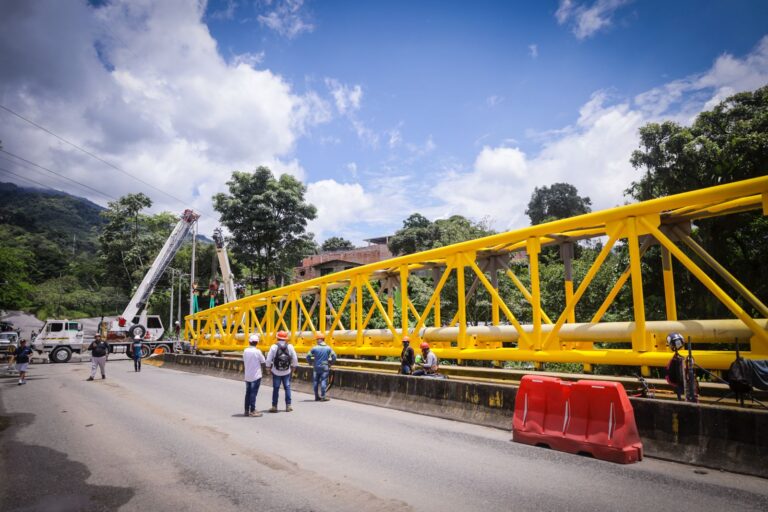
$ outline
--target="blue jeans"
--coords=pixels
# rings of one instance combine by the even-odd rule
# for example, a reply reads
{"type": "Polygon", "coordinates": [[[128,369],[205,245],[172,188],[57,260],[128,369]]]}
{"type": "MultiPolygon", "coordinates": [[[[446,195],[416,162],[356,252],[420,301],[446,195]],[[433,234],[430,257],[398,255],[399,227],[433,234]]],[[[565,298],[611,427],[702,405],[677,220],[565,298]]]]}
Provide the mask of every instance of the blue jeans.
{"type": "Polygon", "coordinates": [[[291,390],[290,386],[291,376],[290,374],[283,376],[278,376],[272,375],[273,390],[272,399],[272,406],[277,408],[279,394],[279,390],[282,383],[285,390],[285,398],[286,406],[291,405],[291,390]]]}
{"type": "Polygon", "coordinates": [[[246,412],[251,412],[255,411],[256,407],[256,399],[260,385],[261,379],[258,379],[252,382],[245,382],[246,387],[245,398],[245,403],[244,408],[246,412]]]}
{"type": "Polygon", "coordinates": [[[322,367],[319,369],[314,369],[313,378],[313,386],[315,397],[315,399],[319,399],[321,397],[325,397],[326,393],[329,374],[329,367],[322,367]],[[318,386],[321,392],[322,393],[318,394],[318,386]]]}
{"type": "Polygon", "coordinates": [[[139,355],[134,354],[134,368],[137,372],[141,370],[141,361],[142,363],[141,357],[141,353],[137,354],[139,355]]]}
{"type": "Polygon", "coordinates": [[[410,365],[403,363],[401,365],[401,374],[405,375],[409,375],[412,373],[412,369],[410,365]]]}

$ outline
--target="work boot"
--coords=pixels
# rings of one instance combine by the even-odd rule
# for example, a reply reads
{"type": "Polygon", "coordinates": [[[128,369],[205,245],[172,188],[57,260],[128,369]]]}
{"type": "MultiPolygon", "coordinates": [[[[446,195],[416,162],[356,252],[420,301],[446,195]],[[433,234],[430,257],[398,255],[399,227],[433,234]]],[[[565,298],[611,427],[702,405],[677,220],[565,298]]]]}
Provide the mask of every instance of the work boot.
{"type": "Polygon", "coordinates": [[[290,406],[292,405],[287,405],[286,408],[286,412],[292,412],[293,410],[294,409],[290,406]]]}
{"type": "Polygon", "coordinates": [[[278,411],[278,410],[276,406],[272,406],[269,411],[271,413],[277,413],[278,411]]]}
{"type": "Polygon", "coordinates": [[[88,378],[87,381],[92,381],[94,380],[94,376],[93,378],[92,376],[88,378]]]}
{"type": "Polygon", "coordinates": [[[104,374],[102,374],[102,380],[106,378],[104,374]]]}
{"type": "Polygon", "coordinates": [[[320,401],[320,397],[319,396],[315,396],[315,401],[320,401]]]}
{"type": "Polygon", "coordinates": [[[321,401],[325,402],[330,401],[330,398],[326,397],[322,397],[321,400],[321,401]]]}
{"type": "Polygon", "coordinates": [[[248,417],[249,415],[249,411],[246,409],[243,416],[248,417]]]}
{"type": "Polygon", "coordinates": [[[261,417],[263,413],[255,411],[251,411],[249,414],[250,417],[261,417]]]}

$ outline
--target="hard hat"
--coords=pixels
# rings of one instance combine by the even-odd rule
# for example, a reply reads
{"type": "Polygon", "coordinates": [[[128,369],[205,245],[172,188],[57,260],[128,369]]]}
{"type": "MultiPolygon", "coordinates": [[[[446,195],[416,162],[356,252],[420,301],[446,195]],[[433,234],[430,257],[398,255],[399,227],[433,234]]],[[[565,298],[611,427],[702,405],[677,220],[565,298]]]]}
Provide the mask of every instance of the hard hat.
{"type": "Polygon", "coordinates": [[[278,331],[277,334],[277,339],[280,340],[287,340],[289,337],[289,333],[285,331],[278,331]]]}
{"type": "Polygon", "coordinates": [[[260,338],[258,334],[256,333],[252,333],[249,337],[249,343],[253,345],[257,344],[260,340],[260,338]]]}
{"type": "Polygon", "coordinates": [[[179,325],[179,321],[175,321],[175,325],[179,325]]]}
{"type": "Polygon", "coordinates": [[[682,335],[678,333],[670,333],[667,337],[666,341],[669,348],[676,351],[684,347],[685,341],[682,335]]]}
{"type": "Polygon", "coordinates": [[[428,349],[430,348],[428,343],[427,342],[423,342],[420,344],[420,348],[423,350],[428,349]]]}
{"type": "Polygon", "coordinates": [[[406,343],[407,341],[409,344],[410,340],[408,336],[403,336],[402,338],[402,342],[406,343]]]}
{"type": "Polygon", "coordinates": [[[141,341],[143,339],[141,335],[137,334],[134,336],[134,340],[141,341]]]}
{"type": "Polygon", "coordinates": [[[321,333],[316,334],[315,339],[318,343],[324,342],[326,337],[324,333],[321,332],[321,333]]]}

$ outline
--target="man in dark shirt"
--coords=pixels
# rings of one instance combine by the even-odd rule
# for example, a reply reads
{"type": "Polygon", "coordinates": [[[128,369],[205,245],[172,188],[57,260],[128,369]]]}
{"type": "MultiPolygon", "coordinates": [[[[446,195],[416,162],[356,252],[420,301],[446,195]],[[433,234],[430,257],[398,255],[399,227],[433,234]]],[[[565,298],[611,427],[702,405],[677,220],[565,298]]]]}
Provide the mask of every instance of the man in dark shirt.
{"type": "Polygon", "coordinates": [[[15,350],[14,354],[15,358],[16,368],[19,373],[19,378],[18,385],[26,384],[26,375],[32,352],[32,349],[27,346],[25,339],[21,339],[19,345],[15,350]]]}
{"type": "Polygon", "coordinates": [[[400,373],[406,375],[410,375],[413,370],[415,362],[415,354],[413,349],[410,345],[410,341],[408,336],[403,336],[402,341],[403,349],[401,353],[401,366],[400,373]]]}
{"type": "Polygon", "coordinates": [[[97,367],[100,368],[102,379],[105,379],[105,368],[109,347],[107,343],[101,339],[101,337],[98,333],[88,348],[92,354],[91,374],[87,381],[93,381],[96,374],[97,367]]]}

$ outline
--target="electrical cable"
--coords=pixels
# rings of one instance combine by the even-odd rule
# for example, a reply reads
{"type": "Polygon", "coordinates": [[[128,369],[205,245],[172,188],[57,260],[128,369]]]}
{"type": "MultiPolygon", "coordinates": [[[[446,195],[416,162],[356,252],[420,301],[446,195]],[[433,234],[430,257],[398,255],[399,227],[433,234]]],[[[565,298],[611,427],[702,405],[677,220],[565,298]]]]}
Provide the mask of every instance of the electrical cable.
{"type": "MultiPolygon", "coordinates": [[[[38,185],[47,189],[49,189],[52,187],[50,185],[46,185],[26,177],[17,174],[7,169],[0,167],[0,172],[5,172],[28,182],[38,185]]],[[[64,192],[60,190],[59,190],[59,192],[64,192]]]]}
{"type": "Polygon", "coordinates": [[[81,186],[106,197],[110,199],[118,200],[117,198],[109,194],[105,193],[90,186],[70,178],[48,168],[35,163],[20,156],[14,154],[3,149],[0,149],[0,152],[4,153],[21,161],[29,165],[39,168],[59,177],[66,180],[81,186]]]}
{"type": "Polygon", "coordinates": [[[68,145],[127,176],[132,178],[149,187],[173,199],[186,207],[188,203],[161,189],[151,184],[111,163],[103,159],[84,148],[60,136],[48,129],[36,123],[17,113],[4,105],[0,104],[0,109],[4,110],[33,126],[45,132],[68,145]]]}

